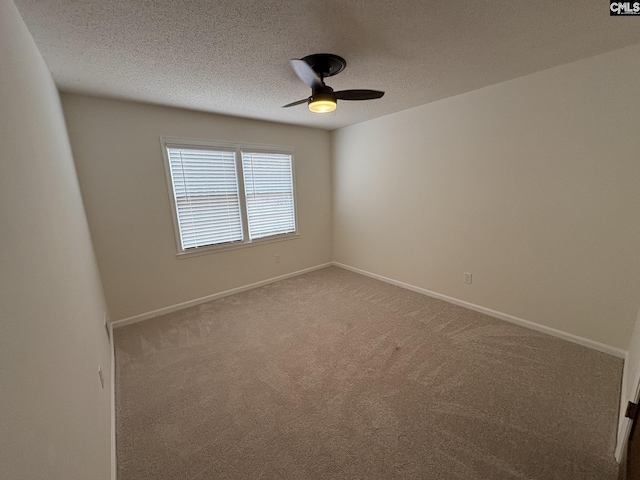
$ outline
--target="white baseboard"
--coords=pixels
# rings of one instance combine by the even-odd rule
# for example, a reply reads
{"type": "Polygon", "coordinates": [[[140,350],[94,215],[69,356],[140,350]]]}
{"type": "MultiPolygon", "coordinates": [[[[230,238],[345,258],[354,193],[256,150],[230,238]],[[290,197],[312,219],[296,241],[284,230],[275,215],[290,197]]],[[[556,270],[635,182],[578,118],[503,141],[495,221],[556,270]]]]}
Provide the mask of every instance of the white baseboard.
{"type": "Polygon", "coordinates": [[[627,445],[631,429],[632,423],[630,420],[626,419],[618,436],[615,453],[615,459],[618,464],[621,464],[622,461],[626,461],[626,459],[622,458],[624,450],[627,445]]]}
{"type": "Polygon", "coordinates": [[[116,421],[115,388],[115,347],[113,337],[113,326],[111,323],[107,323],[109,331],[109,336],[111,355],[111,376],[110,380],[111,384],[111,397],[110,401],[111,413],[111,480],[117,480],[117,466],[116,443],[116,421]]]}
{"type": "Polygon", "coordinates": [[[110,322],[113,328],[118,328],[169,313],[173,312],[204,303],[259,287],[326,267],[331,266],[332,262],[323,264],[275,277],[228,290],[203,297],[176,304],[126,318],[110,322]]]}
{"type": "Polygon", "coordinates": [[[210,295],[118,320],[110,322],[111,328],[117,328],[135,323],[228,296],[326,267],[333,265],[360,274],[419,293],[470,309],[481,313],[544,333],[624,359],[627,352],[621,349],[592,340],[517,317],[432,291],[338,262],[329,262],[323,264],[246,285],[210,295]]]}
{"type": "MultiPolygon", "coordinates": [[[[632,424],[631,420],[624,417],[625,404],[623,402],[626,398],[626,379],[624,374],[628,367],[628,354],[626,354],[624,363],[623,380],[621,389],[620,408],[618,422],[618,427],[614,457],[619,464],[623,461],[622,455],[627,444],[632,424]]],[[[640,385],[640,379],[637,374],[634,380],[636,385],[640,385]]]]}
{"type": "Polygon", "coordinates": [[[458,299],[386,277],[337,262],[332,262],[335,266],[413,291],[476,311],[512,323],[547,334],[621,358],[625,358],[627,352],[621,349],[569,333],[539,324],[517,317],[458,299]]]}

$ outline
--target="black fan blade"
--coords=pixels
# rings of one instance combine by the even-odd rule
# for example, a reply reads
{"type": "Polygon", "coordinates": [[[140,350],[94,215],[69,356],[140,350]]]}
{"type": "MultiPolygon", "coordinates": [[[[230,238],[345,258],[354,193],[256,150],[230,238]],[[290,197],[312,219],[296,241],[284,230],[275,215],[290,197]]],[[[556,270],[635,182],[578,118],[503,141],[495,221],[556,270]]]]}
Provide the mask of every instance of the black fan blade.
{"type": "Polygon", "coordinates": [[[305,99],[299,100],[283,106],[282,108],[290,107],[306,103],[309,101],[309,97],[305,99]]]}
{"type": "Polygon", "coordinates": [[[297,59],[293,59],[289,61],[291,65],[298,77],[308,86],[313,89],[314,88],[322,87],[322,81],[309,64],[302,60],[297,59]]]}
{"type": "Polygon", "coordinates": [[[370,90],[344,90],[340,91],[334,92],[336,99],[345,100],[367,100],[380,98],[386,93],[382,91],[370,90]]]}

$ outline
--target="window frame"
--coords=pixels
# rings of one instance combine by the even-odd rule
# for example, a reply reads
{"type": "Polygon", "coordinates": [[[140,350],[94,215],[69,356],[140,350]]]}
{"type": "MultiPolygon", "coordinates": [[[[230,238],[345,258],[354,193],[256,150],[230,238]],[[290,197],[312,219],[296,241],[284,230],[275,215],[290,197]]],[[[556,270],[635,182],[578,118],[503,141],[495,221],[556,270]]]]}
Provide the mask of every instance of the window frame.
{"type": "Polygon", "coordinates": [[[210,140],[206,140],[164,136],[160,136],[161,148],[170,207],[178,258],[183,258],[214,253],[296,239],[300,236],[299,230],[294,148],[289,146],[270,145],[210,140]],[[235,154],[236,177],[237,177],[243,240],[232,242],[191,248],[184,250],[182,246],[177,210],[175,194],[167,148],[176,148],[193,149],[204,148],[208,149],[233,150],[235,154]],[[273,235],[257,239],[252,241],[249,236],[247,207],[242,160],[242,151],[250,153],[269,153],[291,155],[291,166],[295,231],[282,234],[273,235]]]}

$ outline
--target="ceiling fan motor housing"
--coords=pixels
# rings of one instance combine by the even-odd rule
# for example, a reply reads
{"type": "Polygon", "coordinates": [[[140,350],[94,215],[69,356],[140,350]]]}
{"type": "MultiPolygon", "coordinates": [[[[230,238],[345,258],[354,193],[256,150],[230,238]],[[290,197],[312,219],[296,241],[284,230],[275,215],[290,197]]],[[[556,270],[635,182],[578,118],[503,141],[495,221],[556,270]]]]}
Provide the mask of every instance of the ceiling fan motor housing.
{"type": "Polygon", "coordinates": [[[336,100],[333,89],[329,86],[323,85],[322,87],[314,88],[312,92],[312,96],[308,99],[311,102],[326,100],[335,102],[336,100]]]}

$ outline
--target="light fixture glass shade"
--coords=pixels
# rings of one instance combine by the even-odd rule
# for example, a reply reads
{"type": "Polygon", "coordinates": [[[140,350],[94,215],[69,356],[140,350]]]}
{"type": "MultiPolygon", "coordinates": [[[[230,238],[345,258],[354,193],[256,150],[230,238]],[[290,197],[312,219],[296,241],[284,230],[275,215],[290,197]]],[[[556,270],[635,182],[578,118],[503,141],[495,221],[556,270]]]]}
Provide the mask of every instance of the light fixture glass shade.
{"type": "Polygon", "coordinates": [[[316,113],[328,113],[334,111],[336,108],[336,103],[334,100],[326,99],[319,99],[317,100],[311,100],[308,105],[309,111],[316,113]]]}

